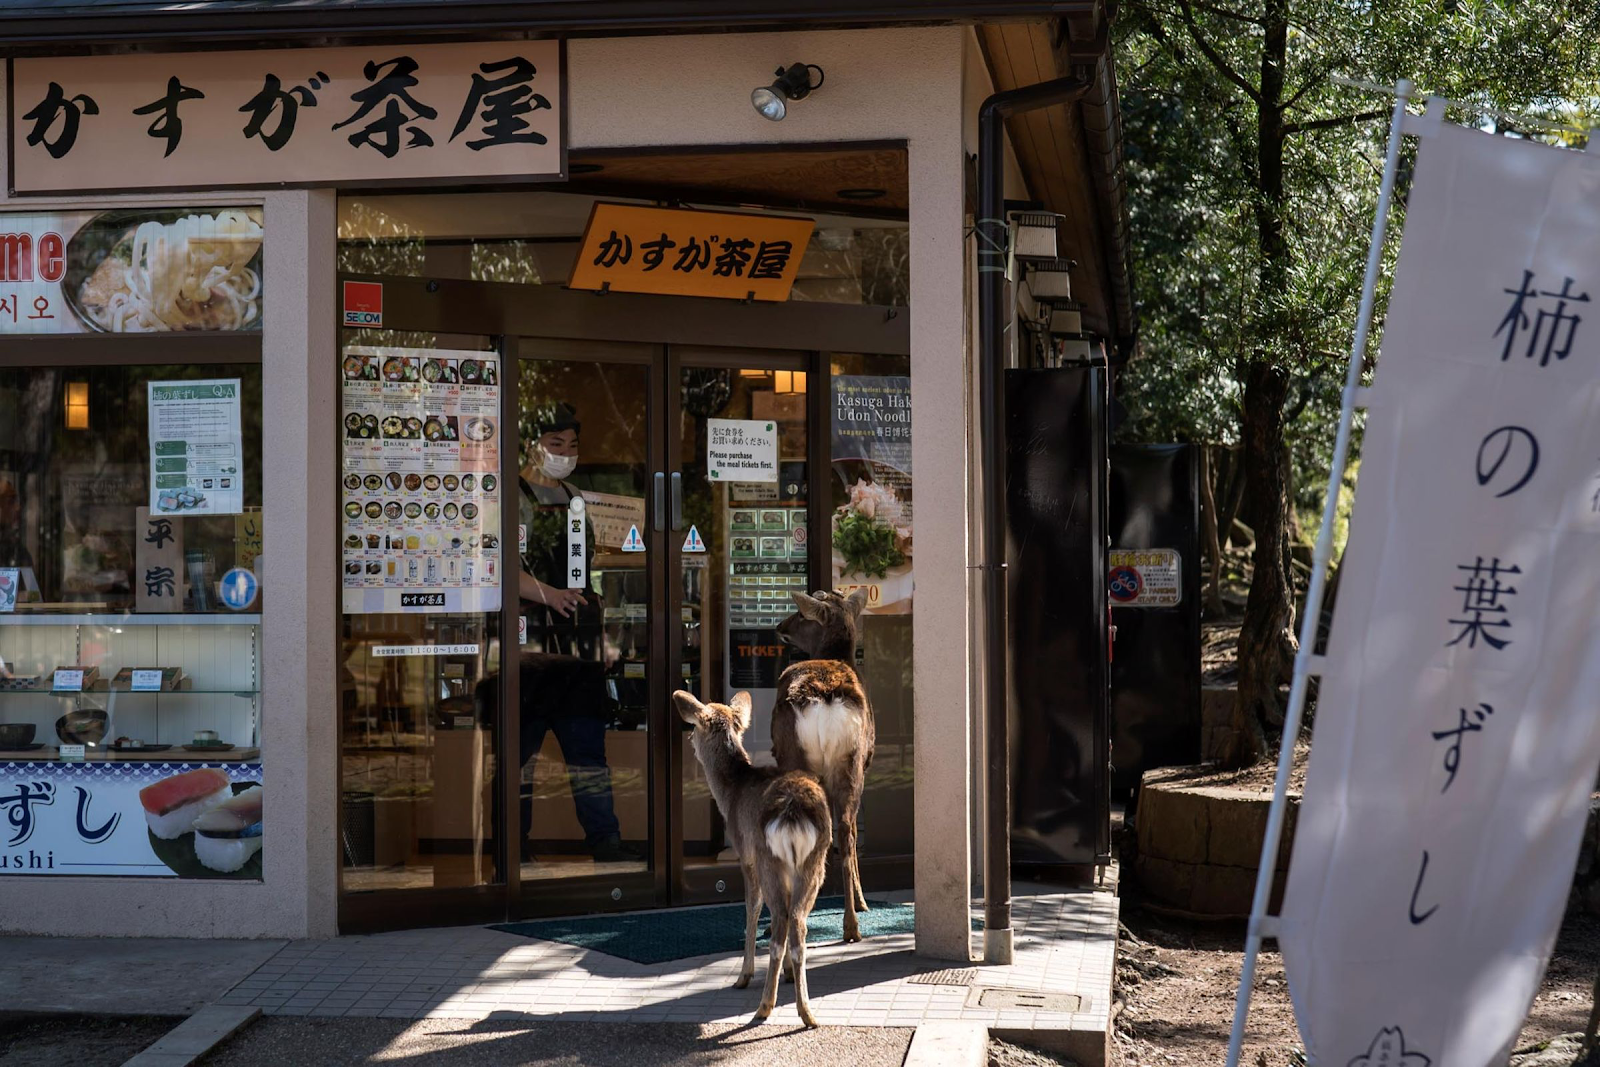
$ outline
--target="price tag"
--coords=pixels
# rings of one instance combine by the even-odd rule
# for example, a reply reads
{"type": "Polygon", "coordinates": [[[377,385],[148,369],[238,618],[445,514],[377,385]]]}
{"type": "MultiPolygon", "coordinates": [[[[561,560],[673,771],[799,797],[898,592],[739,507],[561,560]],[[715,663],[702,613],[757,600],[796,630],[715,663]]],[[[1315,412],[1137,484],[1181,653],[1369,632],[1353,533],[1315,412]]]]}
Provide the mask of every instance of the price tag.
{"type": "Polygon", "coordinates": [[[83,687],[83,679],[84,673],[82,669],[58,669],[54,671],[52,688],[57,691],[81,691],[83,687]]]}
{"type": "Polygon", "coordinates": [[[472,729],[476,724],[475,716],[470,715],[453,715],[454,728],[458,730],[467,729],[472,729]]]}
{"type": "Polygon", "coordinates": [[[134,669],[131,673],[131,683],[130,687],[132,691],[160,691],[162,687],[162,671],[158,669],[134,669]]]}
{"type": "Polygon", "coordinates": [[[75,762],[83,762],[86,757],[86,746],[82,744],[68,745],[63,743],[59,748],[58,752],[60,761],[75,762]]]}

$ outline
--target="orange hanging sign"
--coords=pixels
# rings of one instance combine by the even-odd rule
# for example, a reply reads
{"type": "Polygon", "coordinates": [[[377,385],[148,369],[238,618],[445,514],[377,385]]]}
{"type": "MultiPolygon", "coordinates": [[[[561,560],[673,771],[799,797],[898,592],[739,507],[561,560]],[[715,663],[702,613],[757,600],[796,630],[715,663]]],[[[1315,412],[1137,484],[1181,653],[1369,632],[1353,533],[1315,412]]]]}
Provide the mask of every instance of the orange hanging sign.
{"type": "Polygon", "coordinates": [[[568,288],[782,302],[787,300],[815,223],[805,218],[661,208],[597,202],[592,211],[568,288]]]}

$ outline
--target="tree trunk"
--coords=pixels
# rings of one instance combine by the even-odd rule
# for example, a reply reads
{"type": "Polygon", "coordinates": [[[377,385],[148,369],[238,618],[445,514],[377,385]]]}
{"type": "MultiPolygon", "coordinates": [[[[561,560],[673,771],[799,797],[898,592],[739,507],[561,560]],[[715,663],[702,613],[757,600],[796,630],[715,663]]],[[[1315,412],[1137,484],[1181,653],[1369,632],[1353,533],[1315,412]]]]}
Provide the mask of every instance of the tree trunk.
{"type": "Polygon", "coordinates": [[[1210,568],[1208,589],[1204,606],[1207,614],[1214,618],[1220,617],[1225,611],[1220,592],[1220,579],[1222,567],[1215,485],[1215,466],[1212,461],[1213,447],[1204,443],[1199,446],[1200,462],[1199,478],[1201,495],[1201,531],[1204,548],[1209,557],[1210,568]]]}
{"type": "MultiPolygon", "coordinates": [[[[1289,502],[1284,423],[1290,375],[1280,352],[1257,351],[1245,370],[1242,422],[1243,468],[1248,487],[1244,519],[1254,532],[1253,575],[1239,642],[1239,677],[1232,744],[1224,761],[1230,766],[1248,766],[1267,754],[1262,722],[1281,723],[1284,715],[1277,687],[1290,672],[1295,644],[1293,635],[1294,611],[1288,561],[1289,502]]],[[[1259,252],[1258,277],[1262,299],[1269,308],[1286,285],[1291,255],[1284,228],[1283,99],[1288,30],[1288,0],[1265,0],[1258,109],[1258,194],[1254,208],[1259,252]]]]}

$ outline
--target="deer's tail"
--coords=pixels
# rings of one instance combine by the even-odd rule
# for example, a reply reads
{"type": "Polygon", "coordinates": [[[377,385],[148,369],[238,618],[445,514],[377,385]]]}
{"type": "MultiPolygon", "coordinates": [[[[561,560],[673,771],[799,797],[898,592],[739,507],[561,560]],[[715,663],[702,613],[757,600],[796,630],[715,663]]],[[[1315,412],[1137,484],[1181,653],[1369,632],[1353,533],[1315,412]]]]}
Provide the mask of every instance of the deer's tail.
{"type": "Polygon", "coordinates": [[[801,896],[808,879],[810,866],[820,844],[825,851],[831,837],[831,825],[825,797],[818,783],[807,775],[790,773],[777,780],[769,793],[762,812],[765,842],[768,850],[782,867],[781,883],[787,887],[792,900],[801,896]]]}

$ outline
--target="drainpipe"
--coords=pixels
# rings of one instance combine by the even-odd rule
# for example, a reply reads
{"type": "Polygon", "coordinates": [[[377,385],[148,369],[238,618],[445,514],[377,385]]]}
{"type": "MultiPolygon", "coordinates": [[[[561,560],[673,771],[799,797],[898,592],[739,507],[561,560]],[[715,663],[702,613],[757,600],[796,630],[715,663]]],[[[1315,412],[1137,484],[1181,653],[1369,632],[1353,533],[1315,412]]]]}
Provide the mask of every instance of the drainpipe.
{"type": "Polygon", "coordinates": [[[982,450],[983,491],[979,570],[982,574],[981,627],[984,637],[984,707],[987,777],[984,950],[984,963],[1010,964],[1014,956],[1011,924],[1010,827],[1005,508],[1005,466],[1002,379],[1006,314],[1003,307],[1009,227],[1004,215],[1004,120],[1011,115],[1078,99],[1091,85],[1091,69],[1077,67],[1073,76],[990,95],[979,111],[978,194],[977,214],[979,327],[979,439],[982,450]]]}

